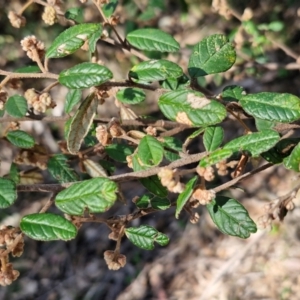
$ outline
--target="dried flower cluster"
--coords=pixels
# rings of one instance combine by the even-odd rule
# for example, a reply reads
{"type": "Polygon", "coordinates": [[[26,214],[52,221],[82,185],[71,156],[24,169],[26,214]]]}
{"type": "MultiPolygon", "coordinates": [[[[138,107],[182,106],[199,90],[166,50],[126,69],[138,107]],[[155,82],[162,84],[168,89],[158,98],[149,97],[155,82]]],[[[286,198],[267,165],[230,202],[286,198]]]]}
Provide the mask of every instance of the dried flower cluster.
{"type": "Polygon", "coordinates": [[[14,159],[14,163],[22,165],[27,165],[37,167],[42,170],[48,169],[47,168],[48,157],[47,154],[42,151],[40,150],[42,149],[38,149],[39,145],[35,145],[33,149],[27,150],[24,149],[20,151],[20,152],[14,159]]]}
{"type": "Polygon", "coordinates": [[[28,36],[24,38],[21,42],[22,49],[26,52],[27,56],[33,60],[33,61],[37,61],[43,58],[45,53],[45,48],[44,43],[38,40],[37,39],[33,34],[32,36],[28,36]]]}
{"type": "Polygon", "coordinates": [[[210,181],[214,180],[215,176],[214,174],[214,170],[213,167],[210,166],[205,168],[204,167],[200,167],[198,166],[196,170],[196,172],[197,172],[199,176],[203,177],[206,181],[210,181]]]}
{"type": "Polygon", "coordinates": [[[7,100],[8,96],[7,92],[3,90],[0,90],[0,110],[3,110],[4,109],[4,105],[7,100]]]}
{"type": "Polygon", "coordinates": [[[176,193],[180,193],[184,191],[185,185],[184,184],[180,182],[180,178],[178,174],[176,169],[174,170],[167,168],[162,168],[158,174],[158,175],[160,178],[162,185],[166,187],[170,192],[176,193]]]}
{"type": "Polygon", "coordinates": [[[12,26],[16,28],[20,28],[25,26],[26,22],[26,20],[24,16],[20,15],[13,11],[9,11],[8,16],[8,18],[12,26]]]}
{"type": "Polygon", "coordinates": [[[191,198],[190,203],[192,207],[196,207],[200,204],[202,205],[206,205],[210,203],[216,196],[216,193],[212,190],[207,190],[204,188],[200,187],[196,187],[194,190],[194,191],[191,198]]]}
{"type": "MultiPolygon", "coordinates": [[[[17,257],[21,256],[23,252],[24,244],[23,236],[20,237],[20,233],[19,229],[9,226],[3,226],[0,230],[0,247],[5,250],[11,247],[14,247],[10,249],[13,256],[17,257]],[[16,242],[16,237],[18,239],[16,242]]],[[[9,255],[5,255],[0,258],[0,285],[5,286],[9,285],[19,277],[19,271],[13,269],[13,265],[9,261],[9,255]]]]}
{"type": "Polygon", "coordinates": [[[115,251],[108,250],[104,252],[104,258],[109,269],[112,270],[118,270],[126,265],[126,256],[122,254],[116,254],[115,251]]]}
{"type": "Polygon", "coordinates": [[[56,105],[53,101],[50,94],[49,93],[45,93],[39,94],[33,89],[28,89],[24,94],[24,96],[27,101],[29,105],[29,107],[32,107],[34,111],[35,114],[45,113],[48,108],[54,108],[56,105]]]}

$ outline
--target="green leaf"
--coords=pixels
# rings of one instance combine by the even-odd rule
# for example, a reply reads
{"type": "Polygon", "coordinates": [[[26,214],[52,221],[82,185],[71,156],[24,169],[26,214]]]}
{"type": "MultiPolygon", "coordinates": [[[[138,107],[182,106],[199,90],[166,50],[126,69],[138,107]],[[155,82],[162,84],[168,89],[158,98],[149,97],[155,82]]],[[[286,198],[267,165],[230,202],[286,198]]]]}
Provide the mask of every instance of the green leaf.
{"type": "Polygon", "coordinates": [[[170,207],[171,204],[170,203],[169,199],[165,198],[162,198],[147,194],[145,194],[135,202],[136,206],[140,209],[144,209],[150,207],[151,207],[158,210],[164,210],[170,207]]]}
{"type": "Polygon", "coordinates": [[[27,100],[22,96],[18,95],[14,95],[14,96],[9,97],[6,103],[5,104],[5,109],[8,114],[14,117],[24,117],[27,111],[27,100]]]}
{"type": "Polygon", "coordinates": [[[181,140],[175,137],[160,137],[159,140],[163,145],[165,147],[179,152],[182,151],[182,144],[181,140]]]}
{"type": "Polygon", "coordinates": [[[202,167],[206,168],[207,167],[215,164],[230,157],[233,153],[233,151],[232,150],[224,149],[218,149],[216,150],[208,155],[208,156],[204,158],[199,162],[199,166],[202,167]]]}
{"type": "Polygon", "coordinates": [[[63,70],[59,75],[59,82],[63,85],[71,89],[80,89],[89,88],[95,86],[100,85],[112,78],[113,76],[112,72],[104,66],[94,63],[85,62],[77,65],[67,70],[63,70]]]}
{"type": "Polygon", "coordinates": [[[83,23],[84,21],[84,9],[81,7],[72,7],[74,8],[69,8],[65,13],[65,17],[68,19],[73,20],[78,23],[83,23]]]}
{"type": "Polygon", "coordinates": [[[255,118],[255,124],[258,131],[266,130],[268,129],[272,129],[277,123],[273,121],[264,120],[257,118],[255,118]]]}
{"type": "Polygon", "coordinates": [[[150,226],[144,225],[143,225],[139,227],[133,227],[127,228],[125,229],[125,233],[127,237],[134,245],[138,247],[146,250],[150,250],[154,249],[154,243],[155,241],[161,245],[162,246],[164,246],[168,244],[169,240],[169,238],[165,235],[159,232],[154,228],[150,226]]]}
{"type": "Polygon", "coordinates": [[[173,90],[183,89],[187,88],[190,83],[190,81],[188,77],[184,74],[183,75],[177,78],[168,78],[165,80],[161,82],[161,86],[166,89],[173,90]]]}
{"type": "Polygon", "coordinates": [[[284,158],[283,163],[284,161],[284,166],[288,169],[293,170],[297,172],[300,172],[300,144],[299,144],[292,150],[291,154],[288,157],[284,158]]]}
{"type": "Polygon", "coordinates": [[[68,214],[73,215],[83,215],[85,210],[87,210],[91,213],[98,213],[103,212],[107,210],[113,205],[117,198],[116,194],[117,190],[117,185],[112,181],[106,178],[98,177],[78,183],[73,184],[73,185],[57,194],[55,201],[56,206],[62,211],[68,214]]]}
{"type": "Polygon", "coordinates": [[[222,196],[218,196],[206,206],[213,221],[221,232],[233,236],[237,236],[244,239],[249,237],[251,233],[256,233],[257,229],[256,225],[250,217],[247,211],[239,202],[234,199],[222,196]]]}
{"type": "Polygon", "coordinates": [[[181,158],[179,155],[173,152],[166,150],[164,150],[164,156],[168,161],[172,162],[177,160],[181,158]]]}
{"type": "Polygon", "coordinates": [[[21,130],[14,130],[16,131],[11,131],[7,133],[7,136],[6,136],[10,143],[20,148],[31,148],[33,147],[35,143],[34,138],[27,133],[21,130]]]}
{"type": "Polygon", "coordinates": [[[175,78],[180,77],[183,73],[181,67],[174,63],[170,61],[164,60],[151,60],[142,62],[136,65],[130,70],[129,74],[130,78],[140,81],[145,82],[150,82],[164,80],[170,77],[175,78]]]}
{"type": "Polygon", "coordinates": [[[91,177],[95,178],[96,177],[108,177],[107,173],[103,167],[99,164],[90,159],[84,159],[83,162],[84,167],[87,174],[88,173],[91,177]]]}
{"type": "Polygon", "coordinates": [[[262,157],[269,162],[273,163],[274,164],[278,164],[282,162],[284,158],[291,154],[292,151],[295,147],[300,141],[300,139],[298,138],[289,138],[287,139],[283,139],[278,142],[274,147],[266,152],[262,153],[262,157]]]}
{"type": "Polygon", "coordinates": [[[211,152],[217,149],[221,144],[223,140],[224,136],[224,132],[222,127],[218,126],[214,126],[212,127],[207,127],[205,130],[203,137],[203,141],[205,148],[207,152],[211,152]]]}
{"type": "Polygon", "coordinates": [[[178,197],[176,203],[176,208],[175,217],[178,219],[180,213],[185,205],[192,195],[193,193],[194,188],[198,178],[198,176],[194,176],[193,178],[189,180],[189,181],[186,185],[184,190],[178,197]]]}
{"type": "Polygon", "coordinates": [[[59,181],[59,183],[64,183],[76,181],[78,180],[78,177],[76,173],[70,168],[68,164],[68,160],[66,156],[62,154],[56,154],[58,155],[53,155],[49,160],[47,166],[48,170],[53,177],[59,181]]]}
{"type": "Polygon", "coordinates": [[[147,166],[156,166],[161,162],[163,158],[163,154],[164,150],[162,145],[157,139],[152,136],[148,135],[145,135],[141,140],[138,146],[138,150],[137,153],[139,160],[140,158],[141,163],[147,166]]]}
{"type": "Polygon", "coordinates": [[[41,71],[39,67],[37,66],[39,65],[28,65],[30,66],[20,67],[22,68],[17,68],[15,71],[15,73],[40,73],[41,71]]]}
{"type": "Polygon", "coordinates": [[[140,89],[136,88],[124,88],[126,89],[119,90],[116,95],[117,99],[121,102],[127,104],[131,104],[131,105],[140,103],[141,102],[145,100],[146,95],[144,91],[140,89]]]}
{"type": "Polygon", "coordinates": [[[102,10],[106,18],[107,18],[111,17],[115,10],[118,4],[118,0],[110,0],[109,3],[105,4],[102,6],[102,10]]]}
{"type": "Polygon", "coordinates": [[[140,181],[142,184],[148,191],[161,198],[163,198],[167,197],[168,193],[167,189],[161,183],[158,177],[159,176],[154,175],[149,177],[140,179],[140,181]]]}
{"type": "Polygon", "coordinates": [[[11,180],[4,178],[0,178],[0,208],[6,208],[10,206],[14,203],[17,198],[17,193],[15,183],[11,180]]]}
{"type": "Polygon", "coordinates": [[[300,117],[300,99],[293,95],[285,93],[277,93],[261,92],[263,93],[251,94],[245,96],[240,100],[240,104],[247,113],[253,116],[264,120],[275,121],[283,123],[287,123],[298,120],[300,117]]]}
{"type": "Polygon", "coordinates": [[[235,85],[231,85],[224,88],[221,94],[222,98],[222,100],[227,101],[238,101],[246,94],[243,88],[243,87],[235,85]]]}
{"type": "Polygon", "coordinates": [[[141,50],[153,51],[168,52],[177,52],[180,48],[179,43],[170,35],[158,29],[144,28],[145,29],[140,29],[133,31],[128,34],[126,38],[131,45],[141,50]]]}
{"type": "Polygon", "coordinates": [[[71,154],[76,154],[79,150],[81,145],[84,138],[88,133],[93,121],[98,105],[98,101],[94,94],[90,94],[81,104],[79,108],[76,113],[72,119],[70,126],[69,124],[69,129],[67,139],[67,145],[68,149],[71,154]]]}
{"type": "Polygon", "coordinates": [[[50,213],[35,213],[23,217],[20,223],[20,227],[23,233],[33,239],[42,241],[63,240],[67,241],[72,239],[76,237],[77,231],[76,227],[69,221],[62,217],[62,216],[50,213]]]}
{"type": "Polygon", "coordinates": [[[217,101],[207,99],[204,95],[198,92],[191,91],[187,90],[178,90],[165,93],[159,99],[158,104],[162,112],[168,119],[192,126],[205,126],[213,125],[219,123],[226,117],[227,113],[225,107],[217,101]]]}
{"type": "MultiPolygon", "coordinates": [[[[9,177],[15,184],[18,184],[20,181],[20,176],[19,171],[16,164],[14,163],[12,163],[10,168],[9,177]]],[[[1,195],[1,191],[0,193],[1,195]]]]}
{"type": "Polygon", "coordinates": [[[70,113],[74,106],[80,102],[82,94],[82,91],[78,89],[70,89],[67,94],[66,96],[66,100],[65,104],[64,109],[66,113],[70,113]]]}
{"type": "Polygon", "coordinates": [[[270,149],[279,141],[280,137],[278,133],[272,130],[265,130],[258,132],[252,133],[235,139],[226,144],[223,148],[224,149],[232,150],[234,152],[243,151],[247,151],[254,157],[258,157],[261,153],[266,151],[270,149]]]}
{"type": "Polygon", "coordinates": [[[236,53],[233,46],[224,35],[219,34],[215,34],[208,37],[204,39],[200,42],[194,46],[192,54],[189,60],[188,71],[191,77],[195,77],[204,76],[210,74],[218,73],[226,71],[235,63],[236,53]]]}
{"type": "Polygon", "coordinates": [[[125,163],[127,162],[126,157],[133,154],[135,148],[124,144],[111,144],[106,146],[105,147],[105,151],[108,155],[111,158],[116,161],[125,163]]]}
{"type": "Polygon", "coordinates": [[[58,35],[49,48],[46,53],[46,58],[56,58],[63,57],[69,55],[73,53],[81,47],[85,42],[85,41],[90,39],[92,35],[97,34],[100,39],[102,31],[102,27],[101,23],[94,24],[92,23],[83,24],[75,25],[67,29],[58,35]]]}

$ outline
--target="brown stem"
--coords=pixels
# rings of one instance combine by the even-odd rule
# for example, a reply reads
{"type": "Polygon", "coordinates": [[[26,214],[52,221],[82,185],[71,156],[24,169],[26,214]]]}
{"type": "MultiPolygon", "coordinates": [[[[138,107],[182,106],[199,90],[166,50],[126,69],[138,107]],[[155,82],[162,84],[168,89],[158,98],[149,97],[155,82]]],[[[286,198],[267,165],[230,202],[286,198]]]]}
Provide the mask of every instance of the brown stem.
{"type": "Polygon", "coordinates": [[[41,93],[45,93],[49,91],[54,87],[58,85],[60,83],[57,81],[53,83],[47,86],[47,87],[43,89],[41,93]]]}
{"type": "Polygon", "coordinates": [[[39,213],[44,213],[51,207],[54,202],[55,198],[57,194],[58,193],[53,193],[51,197],[50,197],[46,203],[42,208],[39,213]]]}
{"type": "Polygon", "coordinates": [[[36,61],[40,69],[43,73],[47,73],[42,63],[41,62],[40,57],[36,48],[33,48],[32,50],[34,61],[36,61]]]}
{"type": "Polygon", "coordinates": [[[28,2],[24,4],[24,5],[20,10],[19,12],[18,10],[18,15],[22,15],[25,10],[34,2],[33,0],[29,0],[28,2]]]}
{"type": "Polygon", "coordinates": [[[5,86],[5,84],[12,78],[9,76],[7,76],[1,81],[0,85],[0,89],[5,86]]]}
{"type": "Polygon", "coordinates": [[[59,76],[55,74],[49,72],[41,73],[17,73],[5,71],[0,69],[0,75],[9,76],[12,78],[47,78],[57,80],[59,76]]]}

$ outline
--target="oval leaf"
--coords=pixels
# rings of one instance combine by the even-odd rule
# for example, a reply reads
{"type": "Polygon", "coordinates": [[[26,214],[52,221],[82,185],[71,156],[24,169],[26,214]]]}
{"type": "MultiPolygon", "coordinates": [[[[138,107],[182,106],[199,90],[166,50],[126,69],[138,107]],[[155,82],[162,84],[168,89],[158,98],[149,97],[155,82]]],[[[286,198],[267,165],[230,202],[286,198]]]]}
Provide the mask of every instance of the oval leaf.
{"type": "Polygon", "coordinates": [[[259,118],[265,120],[287,123],[298,120],[300,117],[300,99],[293,95],[285,93],[275,93],[261,92],[263,93],[251,94],[247,95],[241,98],[240,103],[245,111],[256,118],[259,118]]]}
{"type": "Polygon", "coordinates": [[[73,215],[83,215],[85,210],[87,210],[91,213],[96,213],[103,212],[109,209],[114,203],[117,198],[116,194],[117,190],[117,185],[112,181],[106,178],[94,178],[92,179],[83,181],[83,182],[73,184],[73,185],[57,194],[55,201],[56,206],[62,211],[68,214],[73,215]]]}
{"type": "Polygon", "coordinates": [[[140,159],[141,163],[148,166],[155,166],[159,164],[162,161],[163,157],[164,150],[162,145],[157,139],[152,136],[148,135],[144,136],[146,137],[143,137],[138,146],[138,152],[137,150],[138,159],[140,159]]]}
{"type": "Polygon", "coordinates": [[[214,126],[214,127],[210,127],[206,128],[203,137],[203,141],[206,151],[211,152],[217,149],[221,144],[223,140],[224,136],[224,132],[221,126],[214,126]]]}
{"type": "Polygon", "coordinates": [[[94,63],[85,62],[77,65],[69,69],[62,71],[59,75],[59,82],[63,85],[71,89],[81,89],[88,88],[99,85],[107,81],[113,77],[112,72],[107,68],[101,65],[94,63]]]}
{"type": "Polygon", "coordinates": [[[70,153],[74,154],[78,153],[82,142],[84,138],[87,134],[92,123],[96,112],[98,103],[97,99],[94,94],[91,94],[83,101],[75,115],[72,119],[69,129],[68,128],[67,146],[70,153]]]}
{"type": "Polygon", "coordinates": [[[184,206],[190,198],[192,196],[193,190],[198,178],[198,176],[194,176],[193,178],[189,180],[189,181],[186,185],[184,190],[179,196],[177,199],[176,203],[176,209],[175,216],[178,220],[179,215],[182,210],[184,206]]]}
{"type": "Polygon", "coordinates": [[[83,24],[75,25],[69,28],[58,35],[49,48],[46,53],[46,58],[56,58],[63,57],[69,55],[73,53],[77,50],[88,40],[94,35],[96,35],[100,38],[102,31],[102,25],[99,23],[95,24],[91,23],[86,23],[88,24],[83,24]]]}
{"type": "Polygon", "coordinates": [[[298,144],[293,150],[290,155],[283,160],[284,164],[284,166],[288,169],[293,170],[297,172],[300,172],[300,144],[298,144]]]}
{"type": "Polygon", "coordinates": [[[247,151],[252,155],[250,156],[256,157],[260,155],[260,153],[264,152],[272,148],[279,141],[280,137],[278,133],[272,130],[266,130],[258,132],[252,133],[235,139],[226,144],[223,148],[230,150],[234,152],[241,151],[247,151]]]}
{"type": "Polygon", "coordinates": [[[21,130],[14,130],[16,131],[12,131],[8,132],[7,136],[6,136],[10,143],[20,148],[31,148],[33,147],[35,143],[34,138],[27,133],[21,130]]]}
{"type": "Polygon", "coordinates": [[[14,96],[9,97],[6,103],[5,104],[5,109],[8,114],[14,117],[24,117],[27,111],[27,100],[22,96],[18,95],[14,95],[14,96]]]}
{"type": "Polygon", "coordinates": [[[138,247],[146,250],[150,250],[154,249],[154,243],[155,241],[161,245],[162,246],[164,246],[168,244],[169,240],[169,238],[165,235],[159,232],[154,228],[150,226],[144,225],[143,225],[139,227],[133,227],[127,228],[125,229],[125,233],[127,237],[132,243],[138,247]]]}
{"type": "Polygon", "coordinates": [[[208,100],[202,93],[185,90],[178,90],[165,93],[159,99],[158,105],[163,113],[168,119],[192,126],[207,126],[216,124],[221,122],[225,118],[227,114],[226,110],[224,106],[218,102],[213,100],[208,100]]]}
{"type": "Polygon", "coordinates": [[[243,87],[235,85],[231,85],[233,86],[228,86],[224,88],[221,94],[222,98],[222,100],[227,101],[235,101],[235,102],[240,100],[246,93],[243,87]]]}
{"type": "Polygon", "coordinates": [[[140,89],[136,88],[126,88],[117,92],[116,96],[119,101],[126,104],[137,104],[145,100],[146,95],[144,91],[140,89]]]}
{"type": "Polygon", "coordinates": [[[0,208],[6,208],[13,204],[15,201],[17,197],[16,187],[14,182],[11,180],[4,178],[0,178],[0,208]]]}
{"type": "Polygon", "coordinates": [[[179,43],[170,35],[158,29],[147,28],[145,29],[140,29],[133,31],[128,34],[126,38],[131,45],[141,50],[153,51],[168,52],[177,52],[180,48],[179,43]]]}
{"type": "Polygon", "coordinates": [[[145,61],[138,64],[133,67],[129,72],[129,76],[133,79],[144,82],[151,82],[155,81],[164,80],[170,77],[175,78],[180,77],[183,73],[181,67],[174,63],[166,60],[148,60],[150,61],[145,61]]]}
{"type": "Polygon", "coordinates": [[[257,229],[256,225],[250,217],[247,211],[239,202],[234,199],[229,198],[221,196],[218,196],[207,205],[206,206],[213,221],[221,232],[233,236],[237,236],[244,239],[249,237],[251,233],[256,233],[257,229]]]}
{"type": "Polygon", "coordinates": [[[126,157],[134,153],[134,148],[130,146],[123,144],[110,144],[105,147],[105,151],[111,159],[116,160],[116,161],[126,163],[126,157]]]}
{"type": "Polygon", "coordinates": [[[83,162],[84,168],[85,166],[85,170],[91,177],[95,178],[96,177],[106,177],[108,176],[107,173],[103,167],[99,164],[89,159],[84,159],[83,162]]]}
{"type": "Polygon", "coordinates": [[[158,176],[154,175],[147,178],[144,178],[140,179],[140,181],[147,190],[157,196],[161,198],[163,198],[167,197],[168,193],[167,188],[162,185],[160,180],[159,180],[158,176]]]}
{"type": "Polygon", "coordinates": [[[226,71],[234,64],[236,57],[236,53],[233,46],[224,35],[219,34],[215,34],[204,39],[200,42],[194,46],[192,54],[189,60],[188,71],[191,77],[195,77],[204,76],[210,74],[218,73],[226,71]]]}
{"type": "Polygon", "coordinates": [[[74,106],[80,102],[82,94],[82,91],[78,89],[70,89],[67,94],[66,96],[66,100],[65,104],[64,109],[66,113],[70,113],[74,106]]]}
{"type": "Polygon", "coordinates": [[[202,167],[206,168],[207,167],[215,164],[230,157],[233,153],[233,151],[232,150],[224,149],[219,149],[211,153],[206,157],[202,159],[199,163],[199,166],[202,167]]]}
{"type": "Polygon", "coordinates": [[[65,155],[61,154],[56,154],[58,155],[53,155],[49,160],[47,166],[49,171],[51,175],[61,183],[73,182],[74,181],[78,180],[77,174],[70,168],[67,162],[67,158],[65,155]]]}
{"type": "Polygon", "coordinates": [[[76,227],[72,223],[61,216],[50,213],[34,213],[36,214],[31,214],[23,217],[20,223],[20,227],[23,233],[24,233],[28,236],[33,239],[42,241],[63,240],[70,240],[76,237],[77,231],[76,227]]]}

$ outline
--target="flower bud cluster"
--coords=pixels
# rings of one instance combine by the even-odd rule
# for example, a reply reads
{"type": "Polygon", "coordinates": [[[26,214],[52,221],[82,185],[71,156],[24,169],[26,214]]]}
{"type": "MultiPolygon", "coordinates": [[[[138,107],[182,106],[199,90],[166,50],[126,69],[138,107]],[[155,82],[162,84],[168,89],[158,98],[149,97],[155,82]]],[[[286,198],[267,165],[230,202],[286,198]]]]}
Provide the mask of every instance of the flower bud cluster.
{"type": "Polygon", "coordinates": [[[53,108],[57,105],[53,102],[51,95],[49,93],[45,93],[39,94],[33,89],[28,89],[24,94],[24,96],[28,103],[29,107],[33,108],[35,114],[45,113],[48,108],[53,108]]]}
{"type": "Polygon", "coordinates": [[[126,265],[126,256],[122,254],[118,254],[116,255],[114,251],[110,250],[108,250],[104,252],[104,258],[109,269],[112,270],[118,270],[126,265]]]}
{"type": "Polygon", "coordinates": [[[42,15],[42,19],[45,23],[49,25],[53,25],[56,21],[57,23],[57,17],[55,8],[52,6],[47,5],[44,9],[44,11],[42,15]]]}
{"type": "MultiPolygon", "coordinates": [[[[11,226],[2,226],[0,230],[0,247],[2,248],[6,248],[13,244],[14,243],[17,236],[19,236],[20,232],[19,229],[15,228],[11,226]]],[[[15,246],[12,250],[12,255],[15,257],[19,257],[22,255],[24,246],[24,242],[23,237],[15,246]]]]}
{"type": "Polygon", "coordinates": [[[215,176],[214,174],[214,170],[213,167],[210,166],[205,168],[204,167],[200,167],[198,166],[196,170],[196,172],[197,172],[199,176],[203,177],[206,181],[210,181],[214,180],[215,176]]]}
{"type": "Polygon", "coordinates": [[[173,170],[166,167],[164,168],[163,168],[159,171],[158,175],[163,186],[164,186],[171,192],[176,193],[180,193],[184,191],[185,185],[184,184],[180,182],[180,178],[178,174],[176,169],[173,170]]]}
{"type": "Polygon", "coordinates": [[[205,188],[199,187],[197,187],[195,188],[190,201],[192,207],[196,207],[200,204],[202,205],[206,205],[210,203],[216,196],[216,193],[212,190],[206,190],[205,188]]]}
{"type": "Polygon", "coordinates": [[[34,35],[32,35],[24,38],[21,42],[22,49],[26,52],[27,56],[34,61],[38,61],[38,60],[43,58],[45,53],[45,48],[44,43],[38,40],[37,39],[34,35]],[[38,57],[35,56],[37,55],[38,57]]]}

